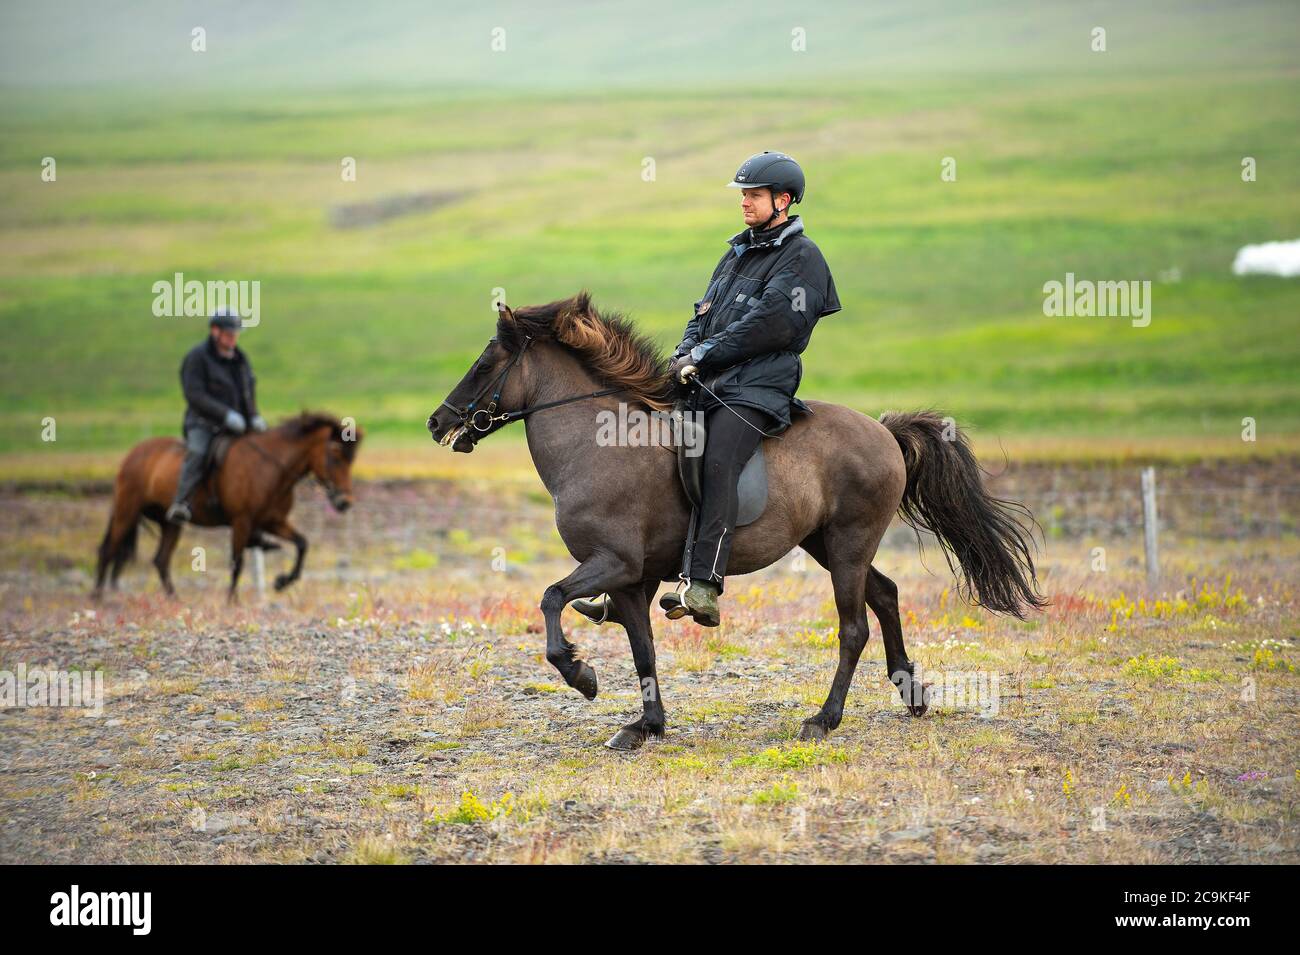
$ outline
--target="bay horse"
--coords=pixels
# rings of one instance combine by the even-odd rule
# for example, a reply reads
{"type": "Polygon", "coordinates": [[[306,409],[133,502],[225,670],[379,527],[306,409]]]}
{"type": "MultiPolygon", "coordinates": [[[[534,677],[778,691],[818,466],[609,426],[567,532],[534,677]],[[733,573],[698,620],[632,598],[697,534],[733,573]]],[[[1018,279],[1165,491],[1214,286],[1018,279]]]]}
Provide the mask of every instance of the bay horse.
{"type": "MultiPolygon", "coordinates": [[[[235,602],[244,551],[248,546],[270,546],[261,538],[265,532],[293,543],[297,552],[292,570],[275,578],[277,592],[299,579],[309,543],[288,521],[296,485],[310,473],[322,483],[332,506],[341,513],[352,505],[351,469],[362,434],[360,427],[346,426],[329,414],[305,412],[263,432],[234,437],[218,472],[208,475],[193,495],[193,524],[206,527],[230,526],[232,563],[228,599],[235,602]]],[[[139,521],[147,517],[160,525],[160,541],[153,561],[167,596],[175,596],[169,565],[183,528],[164,519],[177,484],[185,448],[179,439],[158,437],[142,441],[128,453],[116,476],[111,517],[99,548],[94,598],[102,597],[106,575],[115,589],[123,566],[135,553],[139,521]]]]}
{"type": "MultiPolygon", "coordinates": [[[[631,751],[665,731],[665,714],[657,677],[650,605],[661,582],[677,578],[691,508],[677,475],[675,454],[654,446],[624,446],[598,441],[597,411],[616,412],[620,400],[645,412],[668,410],[672,393],[664,360],[653,342],[618,314],[599,313],[584,290],[570,299],[514,310],[499,304],[495,336],[425,425],[434,440],[459,452],[471,453],[477,441],[515,420],[524,419],[531,459],[554,501],[557,529],[578,567],[546,589],[540,604],[546,627],[546,658],[571,686],[592,700],[599,689],[593,667],[577,657],[561,626],[562,611],[574,599],[608,594],[608,619],[625,627],[642,692],[642,715],[616,732],[606,746],[631,751]]],[[[766,509],[755,522],[736,529],[728,574],[742,575],[770,566],[799,545],[830,573],[839,620],[839,663],[823,707],[801,724],[800,740],[822,739],[838,727],[854,671],[869,636],[867,606],[876,614],[883,637],[888,672],[913,716],[923,716],[929,702],[905,650],[895,584],[871,564],[895,512],[912,528],[934,534],[965,597],[992,611],[1020,617],[1047,604],[1038,589],[1024,507],[992,497],[985,489],[982,470],[964,435],[936,412],[885,414],[879,421],[841,405],[810,400],[812,415],[800,415],[780,437],[764,439],[769,489],[766,509]]]]}

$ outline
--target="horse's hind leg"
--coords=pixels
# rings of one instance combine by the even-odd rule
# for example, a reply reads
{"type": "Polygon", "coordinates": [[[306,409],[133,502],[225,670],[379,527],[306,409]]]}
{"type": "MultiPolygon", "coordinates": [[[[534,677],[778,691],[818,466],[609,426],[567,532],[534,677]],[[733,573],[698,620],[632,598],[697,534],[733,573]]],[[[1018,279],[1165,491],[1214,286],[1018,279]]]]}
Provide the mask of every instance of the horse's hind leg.
{"type": "Polygon", "coordinates": [[[898,688],[905,704],[913,716],[922,716],[928,710],[928,693],[926,688],[914,682],[914,668],[907,655],[904,644],[897,600],[897,588],[894,582],[872,566],[867,578],[866,601],[880,623],[885,650],[887,672],[891,680],[898,688]]]}
{"type": "Polygon", "coordinates": [[[799,736],[801,740],[823,739],[840,724],[847,695],[859,659],[870,635],[865,603],[866,577],[876,544],[848,530],[831,527],[826,529],[821,547],[812,541],[806,549],[830,570],[839,620],[839,661],[828,697],[818,713],[803,722],[799,736]]]}
{"type": "Polygon", "coordinates": [[[639,681],[644,712],[641,718],[621,728],[605,745],[613,750],[630,751],[640,748],[649,737],[663,737],[665,719],[656,669],[653,633],[649,612],[650,601],[658,588],[659,580],[653,580],[610,595],[613,611],[627,631],[639,681]]]}
{"type": "Polygon", "coordinates": [[[170,563],[177,545],[181,531],[181,527],[168,521],[164,521],[160,525],[161,529],[158,547],[153,562],[157,570],[165,593],[170,597],[174,597],[175,593],[170,574],[170,563]]]}

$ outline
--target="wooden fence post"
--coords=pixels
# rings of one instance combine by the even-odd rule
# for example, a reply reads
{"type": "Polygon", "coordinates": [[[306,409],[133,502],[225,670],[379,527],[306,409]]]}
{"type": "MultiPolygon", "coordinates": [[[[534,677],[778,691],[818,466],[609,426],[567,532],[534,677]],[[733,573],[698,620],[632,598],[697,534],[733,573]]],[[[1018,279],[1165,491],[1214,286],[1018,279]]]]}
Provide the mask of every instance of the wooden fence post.
{"type": "Polygon", "coordinates": [[[1143,517],[1147,582],[1149,587],[1154,588],[1158,583],[1159,576],[1158,553],[1158,518],[1155,471],[1153,467],[1145,467],[1142,472],[1143,517]]]}
{"type": "Polygon", "coordinates": [[[265,594],[265,552],[261,547],[252,548],[253,560],[253,573],[256,590],[259,598],[264,598],[265,594]]]}

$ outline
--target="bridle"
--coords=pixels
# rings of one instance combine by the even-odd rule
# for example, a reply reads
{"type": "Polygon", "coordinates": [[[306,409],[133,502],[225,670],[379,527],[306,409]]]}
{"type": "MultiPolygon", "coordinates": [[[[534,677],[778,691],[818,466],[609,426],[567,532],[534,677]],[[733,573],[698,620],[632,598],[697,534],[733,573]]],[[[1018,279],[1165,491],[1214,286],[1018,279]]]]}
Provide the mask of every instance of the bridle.
{"type": "MultiPolygon", "coordinates": [[[[614,394],[628,390],[623,387],[608,388],[581,395],[573,396],[521,409],[506,411],[496,414],[497,404],[508,377],[534,339],[530,336],[525,336],[525,341],[495,380],[486,386],[462,410],[445,399],[440,406],[449,408],[458,418],[460,423],[474,444],[498,423],[505,424],[543,410],[583,400],[614,394]],[[491,398],[484,407],[477,407],[490,390],[491,398]]],[[[497,338],[493,337],[488,344],[497,343],[497,338]]]]}
{"type": "MultiPolygon", "coordinates": [[[[285,464],[260,445],[256,440],[247,440],[243,443],[255,451],[266,460],[276,467],[282,479],[292,477],[290,470],[285,464]]],[[[338,507],[340,502],[347,498],[342,490],[326,479],[317,475],[313,475],[324,490],[333,506],[338,507]]],[[[252,434],[246,434],[241,436],[251,439],[255,439],[258,435],[252,434]]],[[[294,483],[301,480],[307,475],[303,473],[294,483]]]]}

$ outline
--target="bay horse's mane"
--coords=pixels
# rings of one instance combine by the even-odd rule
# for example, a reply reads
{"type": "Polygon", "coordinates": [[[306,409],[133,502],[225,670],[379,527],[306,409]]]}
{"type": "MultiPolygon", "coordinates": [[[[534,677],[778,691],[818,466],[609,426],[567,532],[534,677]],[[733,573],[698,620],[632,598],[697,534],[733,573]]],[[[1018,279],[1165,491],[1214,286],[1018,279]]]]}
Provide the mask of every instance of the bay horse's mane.
{"type": "Polygon", "coordinates": [[[331,431],[331,439],[341,442],[344,457],[349,461],[354,460],[361,430],[356,428],[358,440],[344,440],[342,422],[332,415],[322,412],[302,411],[298,415],[284,420],[277,426],[277,430],[283,430],[288,438],[298,440],[306,437],[321,427],[329,427],[331,431]]]}
{"type": "Polygon", "coordinates": [[[524,334],[538,340],[552,341],[564,346],[609,387],[625,387],[630,397],[656,410],[665,411],[671,408],[671,384],[667,375],[667,363],[650,337],[638,331],[632,323],[619,312],[600,312],[592,305],[589,293],[584,290],[572,297],[543,305],[522,307],[513,311],[513,322],[503,314],[498,318],[497,339],[509,351],[514,353],[522,346],[524,334]]]}

